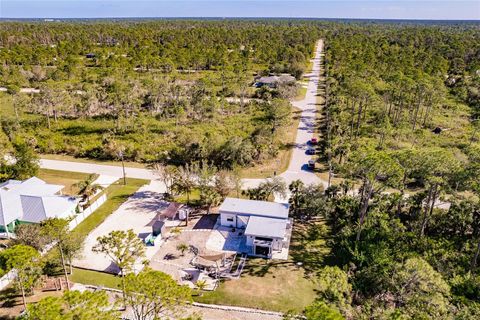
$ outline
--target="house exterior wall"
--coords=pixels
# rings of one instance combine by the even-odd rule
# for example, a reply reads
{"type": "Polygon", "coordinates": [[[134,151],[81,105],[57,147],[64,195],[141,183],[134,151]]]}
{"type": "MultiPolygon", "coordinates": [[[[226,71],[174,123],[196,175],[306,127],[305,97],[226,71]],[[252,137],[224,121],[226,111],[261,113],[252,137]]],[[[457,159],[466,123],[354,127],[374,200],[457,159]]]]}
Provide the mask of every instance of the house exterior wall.
{"type": "Polygon", "coordinates": [[[283,250],[282,249],[283,242],[282,240],[284,239],[274,239],[272,243],[272,250],[279,251],[283,250]]]}
{"type": "MultiPolygon", "coordinates": [[[[250,254],[254,255],[255,251],[255,246],[254,244],[255,236],[248,235],[247,237],[246,235],[246,245],[249,251],[249,255],[250,254]]],[[[283,239],[281,239],[273,238],[271,249],[273,251],[281,251],[283,246],[283,239]]]]}
{"type": "Polygon", "coordinates": [[[236,227],[239,228],[246,228],[249,220],[249,216],[237,215],[237,222],[236,227]]]}
{"type": "Polygon", "coordinates": [[[236,227],[236,214],[226,213],[222,213],[224,212],[220,213],[220,217],[221,221],[220,221],[222,226],[231,227],[236,227]]]}
{"type": "Polygon", "coordinates": [[[249,218],[248,216],[233,213],[229,213],[221,212],[220,215],[220,222],[222,226],[230,227],[235,228],[246,228],[249,218]]]}

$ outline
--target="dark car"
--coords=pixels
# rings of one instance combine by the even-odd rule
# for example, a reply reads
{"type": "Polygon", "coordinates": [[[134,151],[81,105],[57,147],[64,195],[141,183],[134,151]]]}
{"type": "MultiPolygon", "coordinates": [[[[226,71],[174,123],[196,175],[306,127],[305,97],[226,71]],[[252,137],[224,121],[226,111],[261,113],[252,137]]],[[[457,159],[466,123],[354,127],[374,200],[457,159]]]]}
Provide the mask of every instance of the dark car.
{"type": "Polygon", "coordinates": [[[310,155],[314,155],[316,153],[316,149],[313,147],[308,147],[306,151],[306,154],[310,155]]]}
{"type": "Polygon", "coordinates": [[[318,139],[314,137],[312,139],[311,137],[310,144],[313,145],[317,145],[318,143],[318,139]]]}

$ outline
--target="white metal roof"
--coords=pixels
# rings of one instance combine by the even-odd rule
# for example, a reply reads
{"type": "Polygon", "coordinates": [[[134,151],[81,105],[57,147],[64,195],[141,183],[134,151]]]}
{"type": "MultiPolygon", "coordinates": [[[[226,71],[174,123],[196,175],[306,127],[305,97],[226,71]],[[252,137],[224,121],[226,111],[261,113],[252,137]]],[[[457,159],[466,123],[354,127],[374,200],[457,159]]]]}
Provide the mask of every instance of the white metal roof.
{"type": "Polygon", "coordinates": [[[7,225],[16,220],[35,222],[40,222],[45,219],[51,217],[63,217],[67,212],[71,212],[77,205],[77,199],[70,197],[57,195],[57,193],[63,189],[64,186],[48,184],[44,181],[35,177],[33,177],[24,181],[10,180],[4,183],[0,184],[0,225],[7,225]]]}
{"type": "Polygon", "coordinates": [[[20,220],[30,222],[39,223],[48,218],[58,217],[61,218],[67,218],[65,215],[73,210],[77,204],[77,200],[74,198],[66,196],[42,196],[40,197],[36,196],[22,195],[21,200],[24,215],[20,220]]]}
{"type": "Polygon", "coordinates": [[[288,220],[253,216],[250,217],[245,231],[245,235],[255,236],[259,237],[284,238],[288,220]]]}
{"type": "Polygon", "coordinates": [[[286,219],[288,218],[289,208],[288,204],[254,200],[250,200],[234,198],[226,198],[220,207],[219,210],[220,213],[230,213],[247,215],[252,216],[259,216],[275,218],[286,219]]]}

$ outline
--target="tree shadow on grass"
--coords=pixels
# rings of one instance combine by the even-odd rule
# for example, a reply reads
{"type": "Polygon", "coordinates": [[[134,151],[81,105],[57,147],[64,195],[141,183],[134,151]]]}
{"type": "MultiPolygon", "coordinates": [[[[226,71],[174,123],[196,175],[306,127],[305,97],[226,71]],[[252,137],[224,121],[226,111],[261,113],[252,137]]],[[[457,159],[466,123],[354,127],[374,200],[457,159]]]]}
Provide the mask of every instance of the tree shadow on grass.
{"type": "Polygon", "coordinates": [[[247,260],[247,263],[243,271],[243,273],[250,275],[248,276],[263,277],[268,274],[272,274],[276,271],[274,269],[279,268],[277,267],[291,266],[293,265],[292,261],[286,260],[274,260],[258,258],[254,258],[247,260]]]}
{"type": "Polygon", "coordinates": [[[326,265],[326,260],[331,252],[327,242],[329,235],[328,227],[322,222],[296,222],[292,236],[292,241],[290,245],[290,254],[293,261],[296,265],[300,265],[305,271],[306,276],[318,273],[320,269],[326,265]]]}

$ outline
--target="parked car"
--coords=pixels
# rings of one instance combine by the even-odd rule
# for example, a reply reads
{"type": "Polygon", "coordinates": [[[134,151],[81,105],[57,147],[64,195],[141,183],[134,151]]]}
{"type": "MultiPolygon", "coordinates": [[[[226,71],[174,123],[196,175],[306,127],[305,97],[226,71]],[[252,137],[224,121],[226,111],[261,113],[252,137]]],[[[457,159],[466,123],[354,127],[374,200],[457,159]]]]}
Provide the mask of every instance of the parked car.
{"type": "Polygon", "coordinates": [[[314,137],[312,139],[311,137],[310,144],[313,145],[317,145],[318,143],[318,139],[314,137]]]}
{"type": "Polygon", "coordinates": [[[306,154],[310,155],[314,155],[316,153],[316,149],[313,147],[308,147],[306,151],[306,154]]]}
{"type": "Polygon", "coordinates": [[[310,169],[314,169],[315,167],[315,163],[316,161],[312,159],[311,158],[308,162],[308,168],[310,169]]]}

